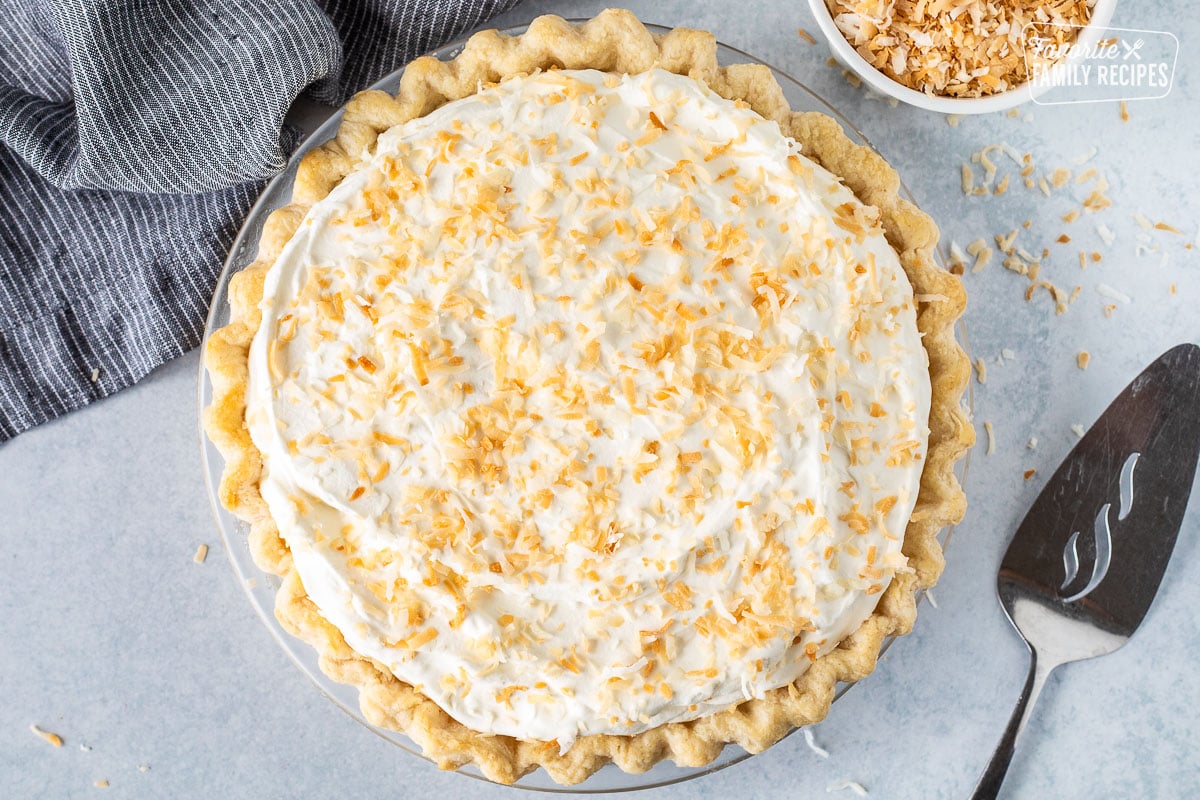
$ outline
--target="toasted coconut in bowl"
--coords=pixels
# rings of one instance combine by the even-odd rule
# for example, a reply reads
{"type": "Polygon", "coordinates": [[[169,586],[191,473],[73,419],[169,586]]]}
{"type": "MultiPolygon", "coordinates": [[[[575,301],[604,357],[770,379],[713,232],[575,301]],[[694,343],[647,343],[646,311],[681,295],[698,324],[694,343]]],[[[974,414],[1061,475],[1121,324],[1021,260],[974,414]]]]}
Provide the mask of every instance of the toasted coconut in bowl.
{"type": "Polygon", "coordinates": [[[809,0],[809,6],[836,59],[880,94],[923,109],[951,114],[978,114],[1006,110],[1034,99],[1051,87],[1030,83],[1025,41],[1031,26],[1037,26],[1039,36],[1053,38],[1055,46],[1044,52],[1062,52],[1066,44],[1087,49],[1096,45],[1111,19],[1117,0],[1056,0],[1046,3],[1019,2],[1013,3],[986,0],[809,0]]]}

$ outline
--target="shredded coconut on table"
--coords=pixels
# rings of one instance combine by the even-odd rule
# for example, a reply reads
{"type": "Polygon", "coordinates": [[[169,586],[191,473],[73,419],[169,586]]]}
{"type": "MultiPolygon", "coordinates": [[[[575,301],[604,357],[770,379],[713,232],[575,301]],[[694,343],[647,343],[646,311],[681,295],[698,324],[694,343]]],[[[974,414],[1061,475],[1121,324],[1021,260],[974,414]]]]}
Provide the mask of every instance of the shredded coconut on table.
{"type": "Polygon", "coordinates": [[[856,795],[860,797],[867,797],[868,795],[866,788],[856,781],[846,780],[841,780],[828,785],[826,791],[830,793],[846,790],[850,790],[856,795]]]}
{"type": "Polygon", "coordinates": [[[63,738],[57,734],[42,729],[35,725],[30,725],[31,732],[58,749],[63,746],[63,738]]]}
{"type": "Polygon", "coordinates": [[[1101,283],[1097,285],[1097,292],[1104,297],[1124,303],[1130,303],[1131,299],[1129,295],[1105,283],[1101,283]]]}
{"type": "Polygon", "coordinates": [[[829,758],[829,752],[823,748],[816,744],[812,731],[808,728],[804,728],[803,731],[804,738],[807,745],[815,754],[822,758],[829,758]]]}

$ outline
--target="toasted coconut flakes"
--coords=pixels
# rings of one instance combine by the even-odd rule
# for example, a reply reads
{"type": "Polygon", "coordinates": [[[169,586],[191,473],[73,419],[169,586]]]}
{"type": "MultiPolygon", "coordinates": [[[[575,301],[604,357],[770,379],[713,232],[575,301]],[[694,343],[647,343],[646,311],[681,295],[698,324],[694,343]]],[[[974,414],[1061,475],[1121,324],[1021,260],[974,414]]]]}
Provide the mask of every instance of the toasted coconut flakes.
{"type": "Polygon", "coordinates": [[[868,792],[860,783],[849,780],[841,780],[827,785],[827,793],[831,793],[845,790],[849,790],[859,797],[868,797],[868,792]]]}
{"type": "Polygon", "coordinates": [[[1131,298],[1126,294],[1105,283],[1101,283],[1097,285],[1097,292],[1106,298],[1127,304],[1131,302],[1131,298]]]}
{"type": "Polygon", "coordinates": [[[984,425],[987,441],[985,455],[990,456],[994,454],[995,450],[995,436],[993,426],[991,422],[985,422],[984,425]]]}
{"type": "Polygon", "coordinates": [[[92,368],[90,375],[90,381],[95,384],[98,380],[100,375],[100,370],[97,368],[92,368]]]}
{"type": "Polygon", "coordinates": [[[978,254],[976,257],[976,262],[973,266],[972,271],[977,273],[983,270],[991,261],[993,254],[992,248],[984,247],[978,254]]]}
{"type": "Polygon", "coordinates": [[[1029,480],[1036,475],[1036,469],[1026,469],[1023,474],[1025,482],[1029,480]]]}
{"type": "Polygon", "coordinates": [[[36,725],[30,725],[30,731],[58,749],[63,746],[63,739],[58,734],[43,730],[36,725]]]}
{"type": "Polygon", "coordinates": [[[1154,224],[1154,229],[1163,231],[1178,235],[1181,235],[1181,231],[1168,223],[1161,221],[1154,224]]]}
{"type": "Polygon", "coordinates": [[[810,45],[815,45],[816,41],[814,38],[805,28],[800,27],[797,32],[799,37],[805,41],[810,45]]]}
{"type": "Polygon", "coordinates": [[[1154,225],[1152,221],[1142,213],[1140,211],[1133,214],[1133,218],[1142,229],[1148,231],[1153,229],[1154,225]]]}
{"type": "Polygon", "coordinates": [[[1086,370],[1090,362],[1090,354],[1086,351],[1080,351],[1077,355],[1076,359],[1078,368],[1081,370],[1086,370]]]}
{"type": "Polygon", "coordinates": [[[974,187],[974,174],[969,164],[964,162],[961,166],[961,187],[964,194],[971,194],[974,187]]]}
{"type": "Polygon", "coordinates": [[[1048,291],[1051,295],[1054,301],[1056,314],[1060,315],[1066,312],[1068,304],[1068,297],[1060,288],[1049,282],[1039,280],[1029,285],[1025,294],[1025,299],[1027,302],[1031,301],[1034,294],[1037,289],[1042,288],[1048,291]]]}
{"type": "Polygon", "coordinates": [[[953,128],[957,128],[959,125],[961,120],[961,116],[956,114],[948,114],[945,118],[948,125],[953,128]]]}
{"type": "Polygon", "coordinates": [[[1128,111],[1127,104],[1125,100],[1121,100],[1119,105],[1120,109],[1120,118],[1123,123],[1129,122],[1130,117],[1128,111]]]}
{"type": "Polygon", "coordinates": [[[1039,177],[1037,181],[1038,186],[1041,192],[1047,197],[1051,196],[1051,188],[1045,177],[1039,177]]]}
{"type": "Polygon", "coordinates": [[[829,758],[829,752],[823,748],[816,744],[812,731],[806,727],[803,731],[804,738],[807,745],[815,754],[822,758],[829,758]]]}
{"type": "Polygon", "coordinates": [[[995,236],[995,242],[1000,250],[1007,254],[1013,253],[1013,245],[1018,233],[1018,229],[1014,229],[1004,236],[998,235],[995,236]]]}
{"type": "Polygon", "coordinates": [[[1074,432],[1078,438],[1083,438],[1086,433],[1086,429],[1083,425],[1079,424],[1073,424],[1071,427],[1072,432],[1074,432]]]}
{"type": "Polygon", "coordinates": [[[1096,229],[1098,234],[1106,246],[1110,246],[1114,243],[1116,236],[1114,232],[1106,225],[1102,224],[1097,224],[1096,229]]]}
{"type": "Polygon", "coordinates": [[[94,782],[94,786],[98,788],[107,788],[110,786],[109,781],[105,780],[98,780],[94,782]]]}
{"type": "Polygon", "coordinates": [[[1037,448],[1038,443],[1038,439],[1035,437],[1031,437],[1027,443],[1027,449],[1033,450],[1037,448]]]}
{"type": "Polygon", "coordinates": [[[208,544],[200,544],[195,553],[193,559],[195,563],[200,564],[205,562],[208,552],[208,544]]]}
{"type": "Polygon", "coordinates": [[[836,27],[861,56],[881,72],[911,89],[951,97],[977,97],[1005,91],[1027,82],[1028,74],[1025,53],[1026,26],[1035,22],[1057,23],[1052,27],[1035,31],[1038,35],[1054,39],[1060,47],[1074,40],[1075,26],[1086,25],[1092,13],[1087,0],[1060,0],[1052,4],[995,3],[978,0],[896,3],[873,0],[825,0],[836,27]]]}
{"type": "Polygon", "coordinates": [[[938,602],[937,602],[932,589],[925,589],[925,596],[931,606],[935,609],[939,608],[938,602]]]}
{"type": "Polygon", "coordinates": [[[1078,219],[1080,215],[1080,213],[1077,209],[1073,209],[1066,214],[1062,216],[1062,221],[1068,223],[1072,223],[1078,219]]]}
{"type": "Polygon", "coordinates": [[[978,383],[982,385],[986,384],[987,376],[986,364],[981,357],[976,359],[974,364],[978,383]]]}

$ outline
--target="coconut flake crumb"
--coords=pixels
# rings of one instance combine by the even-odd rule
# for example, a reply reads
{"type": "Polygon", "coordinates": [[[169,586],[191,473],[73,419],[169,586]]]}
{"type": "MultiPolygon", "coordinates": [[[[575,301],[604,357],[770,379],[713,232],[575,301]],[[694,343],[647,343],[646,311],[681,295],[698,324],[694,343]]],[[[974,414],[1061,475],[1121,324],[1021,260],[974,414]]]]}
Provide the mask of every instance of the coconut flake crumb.
{"type": "Polygon", "coordinates": [[[812,35],[804,28],[800,27],[797,32],[799,37],[810,45],[815,45],[816,41],[812,35]]]}
{"type": "Polygon", "coordinates": [[[939,608],[939,606],[934,595],[933,590],[930,588],[925,590],[925,595],[932,608],[937,609],[939,608]]]}
{"type": "Polygon", "coordinates": [[[1131,302],[1131,298],[1123,292],[1105,283],[1101,283],[1096,286],[1098,294],[1104,297],[1127,304],[1131,302]]]}
{"type": "Polygon", "coordinates": [[[1083,425],[1076,423],[1071,426],[1071,430],[1075,433],[1078,438],[1083,438],[1086,433],[1086,429],[1083,425]]]}
{"type": "Polygon", "coordinates": [[[961,119],[961,115],[953,114],[948,114],[945,118],[948,125],[953,128],[957,128],[959,126],[961,119]]]}
{"type": "Polygon", "coordinates": [[[986,384],[987,374],[986,364],[981,357],[977,357],[974,364],[977,382],[981,385],[986,384]]]}
{"type": "Polygon", "coordinates": [[[1089,161],[1098,154],[1098,148],[1093,145],[1086,151],[1069,162],[1071,166],[1081,166],[1089,161]]]}
{"type": "Polygon", "coordinates": [[[1035,450],[1038,445],[1038,439],[1035,437],[1031,437],[1027,444],[1027,448],[1031,450],[1035,450]]]}
{"type": "Polygon", "coordinates": [[[148,764],[143,764],[138,766],[138,771],[141,773],[145,773],[149,772],[151,768],[148,764]]]}
{"type": "Polygon", "coordinates": [[[62,737],[55,733],[41,729],[35,723],[30,726],[30,731],[56,748],[60,748],[64,745],[62,737]]]}
{"type": "Polygon", "coordinates": [[[994,428],[991,422],[985,422],[984,425],[987,441],[985,455],[990,456],[994,454],[995,450],[995,437],[994,428]]]}
{"type": "Polygon", "coordinates": [[[90,381],[93,383],[99,382],[98,381],[100,374],[99,368],[92,368],[90,375],[90,381]]]}
{"type": "Polygon", "coordinates": [[[1017,354],[1012,350],[1008,348],[1004,348],[1000,351],[1005,360],[1014,360],[1017,358],[1017,354]]]}
{"type": "Polygon", "coordinates": [[[195,553],[193,559],[195,563],[200,564],[205,562],[209,549],[207,544],[200,544],[195,553]]]}
{"type": "Polygon", "coordinates": [[[1076,359],[1077,365],[1080,370],[1086,370],[1090,362],[1090,355],[1088,351],[1080,351],[1077,355],[1076,359]]]}
{"type": "Polygon", "coordinates": [[[868,795],[866,788],[856,781],[846,780],[841,780],[828,785],[826,790],[828,794],[845,790],[849,790],[859,797],[867,797],[868,795]]]}
{"type": "Polygon", "coordinates": [[[1111,246],[1115,241],[1116,235],[1107,225],[1101,224],[1097,224],[1096,229],[1098,234],[1106,246],[1111,246]]]}
{"type": "Polygon", "coordinates": [[[965,264],[968,259],[966,254],[958,243],[952,240],[950,246],[951,262],[959,264],[965,264]]]}
{"type": "Polygon", "coordinates": [[[816,744],[812,731],[806,727],[803,731],[804,738],[807,745],[815,754],[822,758],[829,758],[829,752],[823,748],[816,744]]]}
{"type": "Polygon", "coordinates": [[[108,780],[98,780],[94,782],[94,786],[98,788],[107,788],[111,785],[108,780]]]}

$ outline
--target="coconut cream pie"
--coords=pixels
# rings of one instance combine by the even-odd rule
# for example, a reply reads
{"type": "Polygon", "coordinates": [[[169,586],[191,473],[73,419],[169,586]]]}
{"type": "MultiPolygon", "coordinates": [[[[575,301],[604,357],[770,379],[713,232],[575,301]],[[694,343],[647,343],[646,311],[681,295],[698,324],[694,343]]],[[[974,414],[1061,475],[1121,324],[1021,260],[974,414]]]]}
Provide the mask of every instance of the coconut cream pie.
{"type": "Polygon", "coordinates": [[[257,259],[232,285],[233,323],[213,336],[206,358],[216,389],[207,429],[227,458],[222,500],[252,525],[251,545],[262,568],[285,577],[276,610],[284,626],[319,649],[326,673],[359,687],[368,719],[411,736],[443,768],[474,762],[492,779],[509,783],[540,764],[559,782],[575,783],[609,761],[638,772],[662,758],[703,765],[731,741],[754,751],[825,714],[836,683],[869,673],[884,637],[911,628],[915,592],[934,583],[942,563],[935,532],[961,516],[964,499],[950,470],[973,436],[958,403],[968,371],[951,329],[964,304],[960,284],[931,261],[937,233],[928,218],[897,196],[898,180],[876,154],[850,143],[827,116],[791,113],[768,70],[752,66],[717,67],[712,36],[684,29],[653,37],[627,12],[606,12],[579,28],[545,16],[518,38],[479,33],[453,63],[419,59],[406,70],[398,97],[366,92],[350,102],[338,137],[303,159],[292,205],[271,216],[257,259]]]}

